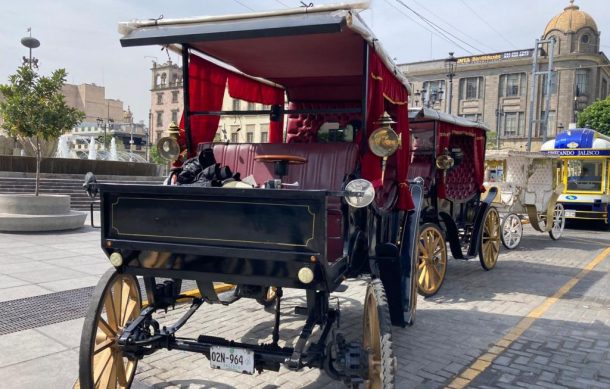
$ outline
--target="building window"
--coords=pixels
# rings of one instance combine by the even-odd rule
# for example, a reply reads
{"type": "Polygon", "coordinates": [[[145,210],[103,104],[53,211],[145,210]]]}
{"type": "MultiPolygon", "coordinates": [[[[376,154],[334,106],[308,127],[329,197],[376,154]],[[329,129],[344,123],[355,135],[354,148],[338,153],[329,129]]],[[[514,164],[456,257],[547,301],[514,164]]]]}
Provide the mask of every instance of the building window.
{"type": "Polygon", "coordinates": [[[247,110],[252,111],[256,109],[256,107],[255,103],[249,102],[247,104],[247,110]]]}
{"type": "Polygon", "coordinates": [[[588,34],[584,34],[581,38],[581,42],[585,44],[588,44],[590,40],[590,38],[588,34]]]}
{"type": "Polygon", "coordinates": [[[179,91],[172,91],[172,103],[178,103],[178,99],[179,91]]]}
{"type": "Polygon", "coordinates": [[[464,118],[475,122],[481,122],[483,121],[482,116],[482,114],[478,114],[478,113],[476,114],[465,114],[461,116],[464,117],[464,118]]]}
{"type": "MultiPolygon", "coordinates": [[[[547,74],[542,74],[540,78],[540,87],[542,91],[542,95],[546,97],[546,84],[547,74]]],[[[557,92],[557,88],[556,77],[554,73],[551,78],[550,91],[551,95],[556,94],[557,92]]]]}
{"type": "Polygon", "coordinates": [[[526,88],[525,84],[526,84],[527,77],[525,73],[514,73],[512,74],[504,74],[500,76],[500,97],[510,97],[523,96],[526,88]]]}
{"type": "Polygon", "coordinates": [[[178,110],[172,110],[172,122],[177,123],[178,123],[178,110]]]}
{"type": "Polygon", "coordinates": [[[162,127],[163,125],[163,112],[161,111],[157,111],[156,114],[156,126],[158,127],[162,127]]]}
{"type": "Polygon", "coordinates": [[[157,93],[157,105],[159,105],[163,104],[163,93],[157,93]]]}
{"type": "Polygon", "coordinates": [[[165,86],[166,85],[167,75],[168,74],[164,73],[161,76],[161,86],[165,86]]]}
{"type": "Polygon", "coordinates": [[[575,77],[576,96],[584,96],[588,95],[588,78],[589,74],[587,69],[577,69],[575,77]]]}
{"type": "Polygon", "coordinates": [[[601,99],[605,99],[608,95],[608,83],[606,79],[602,79],[601,87],[600,96],[601,99]]]}
{"type": "Polygon", "coordinates": [[[246,142],[248,143],[252,143],[254,140],[254,134],[251,132],[247,132],[246,135],[246,142]]]}
{"type": "Polygon", "coordinates": [[[464,78],[460,79],[460,100],[468,100],[479,99],[483,97],[483,77],[473,77],[469,78],[464,78]]]}
{"type": "Polygon", "coordinates": [[[515,137],[519,136],[524,133],[525,127],[525,116],[524,112],[506,112],[504,115],[503,128],[502,135],[505,137],[515,137]]]}
{"type": "Polygon", "coordinates": [[[267,143],[268,141],[268,132],[265,131],[260,133],[260,142],[263,143],[267,143]]]}
{"type": "Polygon", "coordinates": [[[440,102],[444,96],[445,90],[445,80],[436,80],[432,81],[425,81],[422,87],[426,90],[426,94],[425,98],[427,102],[433,103],[440,102]],[[438,92],[441,91],[441,93],[438,92]]]}
{"type": "Polygon", "coordinates": [[[238,143],[239,142],[238,137],[238,133],[232,133],[231,136],[231,142],[236,143],[238,143]]]}
{"type": "MultiPolygon", "coordinates": [[[[556,111],[549,111],[546,124],[546,136],[555,135],[557,131],[553,130],[556,129],[555,123],[556,121],[556,111]]],[[[541,111],[541,118],[539,119],[543,120],[545,116],[545,111],[541,111]]],[[[542,132],[538,135],[542,137],[542,132]]]]}
{"type": "Polygon", "coordinates": [[[234,99],[232,102],[232,110],[237,111],[241,110],[241,107],[240,100],[234,99]]]}

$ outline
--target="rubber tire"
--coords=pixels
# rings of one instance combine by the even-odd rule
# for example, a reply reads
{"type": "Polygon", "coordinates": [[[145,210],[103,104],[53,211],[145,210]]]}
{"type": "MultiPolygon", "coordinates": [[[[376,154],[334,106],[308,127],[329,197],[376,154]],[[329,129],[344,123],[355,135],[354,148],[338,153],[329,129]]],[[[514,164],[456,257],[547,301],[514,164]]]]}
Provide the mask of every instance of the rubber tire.
{"type": "Polygon", "coordinates": [[[553,234],[553,229],[551,229],[548,233],[550,237],[552,240],[556,240],[560,239],[565,228],[566,222],[565,213],[565,209],[561,203],[557,203],[555,206],[553,216],[553,226],[555,222],[554,218],[554,214],[558,208],[562,210],[563,217],[560,219],[560,223],[564,224],[563,225],[559,233],[557,236],[553,234]]]}
{"type": "MultiPolygon", "coordinates": [[[[380,279],[374,279],[368,284],[364,302],[365,306],[363,312],[363,339],[367,310],[370,308],[366,305],[370,294],[373,294],[376,301],[377,316],[379,321],[379,326],[381,357],[381,374],[382,388],[387,389],[394,389],[397,370],[397,360],[394,355],[392,341],[392,328],[389,307],[384,287],[380,279]]],[[[365,383],[364,387],[367,387],[365,383]]]]}
{"type": "Polygon", "coordinates": [[[273,306],[275,303],[277,298],[277,294],[274,293],[273,298],[269,299],[267,297],[269,288],[272,288],[269,286],[263,288],[263,292],[260,296],[256,298],[256,301],[261,305],[265,307],[265,308],[273,306]]]}
{"type": "MultiPolygon", "coordinates": [[[[98,282],[93,292],[83,326],[79,351],[79,381],[80,389],[94,389],[94,384],[88,379],[92,377],[91,360],[91,350],[95,342],[95,332],[91,331],[92,328],[97,328],[97,315],[98,309],[101,309],[100,305],[103,305],[103,298],[108,288],[114,284],[114,280],[119,274],[113,267],[104,273],[98,282]]],[[[128,382],[126,387],[130,388],[137,370],[137,364],[138,360],[135,360],[134,373],[128,382]]],[[[137,290],[140,302],[142,301],[141,293],[137,277],[131,276],[135,278],[135,282],[138,286],[137,290]]]]}
{"type": "Polygon", "coordinates": [[[502,220],[500,230],[501,228],[501,236],[500,234],[501,241],[503,245],[506,249],[512,250],[518,247],[522,238],[523,232],[523,226],[519,217],[519,216],[513,213],[510,213],[502,220]],[[516,217],[519,221],[518,225],[519,231],[519,237],[516,244],[512,247],[511,248],[505,240],[503,230],[504,232],[505,226],[507,222],[512,216],[516,217]]]}
{"type": "Polygon", "coordinates": [[[498,253],[494,262],[490,267],[485,263],[483,253],[483,244],[484,226],[487,219],[491,213],[495,213],[497,217],[498,221],[498,237],[500,241],[502,235],[500,217],[498,212],[496,208],[491,205],[486,211],[483,220],[482,219],[483,226],[481,226],[481,236],[478,253],[480,263],[483,269],[487,271],[492,270],[496,265],[498,260],[499,254],[500,243],[498,243],[498,253]]]}

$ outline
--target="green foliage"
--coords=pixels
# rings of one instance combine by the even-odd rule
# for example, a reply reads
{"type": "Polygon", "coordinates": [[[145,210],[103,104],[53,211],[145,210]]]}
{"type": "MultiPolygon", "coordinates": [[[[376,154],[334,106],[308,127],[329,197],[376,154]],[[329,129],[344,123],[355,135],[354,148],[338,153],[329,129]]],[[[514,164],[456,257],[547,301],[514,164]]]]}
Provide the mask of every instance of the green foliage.
{"type": "Polygon", "coordinates": [[[606,135],[610,135],[610,96],[603,100],[598,100],[584,109],[583,111],[578,114],[577,127],[588,127],[606,135]]]}
{"type": "Polygon", "coordinates": [[[0,102],[0,113],[4,121],[3,126],[8,132],[10,136],[14,136],[24,144],[29,143],[35,152],[36,160],[36,194],[38,196],[40,165],[44,143],[54,141],[63,133],[69,130],[79,123],[85,117],[84,113],[74,108],[68,107],[61,90],[65,83],[67,74],[64,69],[55,70],[50,77],[41,76],[28,66],[20,66],[16,73],[10,76],[8,84],[0,85],[0,92],[3,96],[4,100],[0,102]]]}
{"type": "Polygon", "coordinates": [[[152,144],[150,148],[150,161],[157,164],[162,165],[167,165],[168,161],[162,158],[159,154],[156,145],[152,144]]]}
{"type": "Polygon", "coordinates": [[[84,113],[74,108],[68,107],[60,88],[65,84],[67,74],[64,69],[55,70],[50,77],[40,76],[32,69],[26,66],[18,67],[16,74],[9,76],[9,84],[0,85],[0,90],[5,100],[0,103],[0,109],[4,122],[4,127],[11,135],[21,139],[35,137],[46,140],[53,140],[79,123],[84,117],[84,113]]]}

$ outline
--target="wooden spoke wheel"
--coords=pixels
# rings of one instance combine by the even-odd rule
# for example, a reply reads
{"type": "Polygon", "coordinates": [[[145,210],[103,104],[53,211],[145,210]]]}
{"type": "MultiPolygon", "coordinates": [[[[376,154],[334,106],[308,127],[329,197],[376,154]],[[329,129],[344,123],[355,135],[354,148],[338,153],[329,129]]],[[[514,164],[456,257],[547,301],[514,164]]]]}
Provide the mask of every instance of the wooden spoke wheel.
{"type": "Polygon", "coordinates": [[[564,206],[560,203],[556,203],[553,213],[552,227],[549,233],[550,238],[554,240],[558,240],[561,236],[565,227],[566,220],[565,215],[565,211],[564,206]]]}
{"type": "Polygon", "coordinates": [[[512,249],[516,248],[519,244],[522,238],[523,232],[523,226],[521,220],[518,215],[510,212],[502,222],[501,227],[502,232],[501,237],[502,244],[508,249],[512,249]]]}
{"type": "Polygon", "coordinates": [[[368,351],[368,375],[365,379],[364,387],[371,389],[387,389],[394,388],[397,365],[397,361],[393,354],[391,324],[389,309],[383,285],[379,279],[375,279],[368,285],[365,296],[364,306],[363,329],[363,348],[368,351]]]}
{"type": "Polygon", "coordinates": [[[256,299],[257,302],[265,307],[269,307],[273,305],[274,304],[277,297],[276,291],[276,287],[265,287],[264,286],[262,295],[256,299]]]}
{"type": "Polygon", "coordinates": [[[485,270],[490,270],[494,268],[498,260],[501,236],[500,229],[500,218],[497,209],[493,207],[489,207],[483,220],[484,226],[483,224],[482,233],[479,250],[479,257],[481,265],[485,270]]]}
{"type": "Polygon", "coordinates": [[[79,378],[80,388],[87,389],[93,388],[110,389],[129,388],[135,375],[137,360],[127,358],[117,344],[117,340],[125,326],[132,320],[139,316],[142,304],[141,294],[137,280],[134,275],[122,274],[110,269],[102,277],[95,288],[87,315],[84,324],[81,339],[79,361],[79,378]]]}
{"type": "Polygon", "coordinates": [[[432,296],[438,292],[444,280],[447,267],[447,252],[445,240],[442,232],[438,226],[432,223],[426,223],[420,229],[418,244],[418,293],[427,297],[432,296]]]}

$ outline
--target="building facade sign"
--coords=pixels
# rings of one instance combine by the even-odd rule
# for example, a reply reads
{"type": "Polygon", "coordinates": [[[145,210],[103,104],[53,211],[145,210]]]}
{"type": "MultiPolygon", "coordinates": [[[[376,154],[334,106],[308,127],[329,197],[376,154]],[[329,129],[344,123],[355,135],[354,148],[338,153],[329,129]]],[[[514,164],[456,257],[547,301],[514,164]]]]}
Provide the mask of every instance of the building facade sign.
{"type": "Polygon", "coordinates": [[[591,157],[596,156],[610,156],[610,150],[550,150],[548,151],[542,151],[543,153],[562,156],[587,156],[591,157]]]}
{"type": "Polygon", "coordinates": [[[457,64],[473,64],[495,62],[510,59],[527,57],[531,57],[533,53],[533,49],[528,49],[526,50],[522,50],[499,53],[479,55],[480,56],[461,57],[457,59],[457,64]]]}

